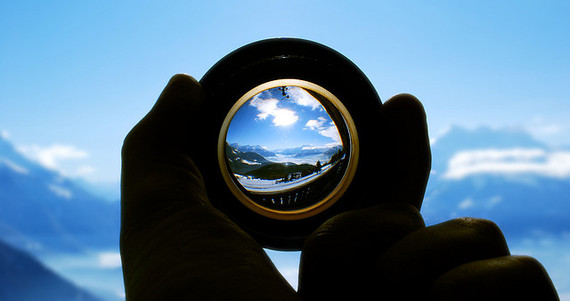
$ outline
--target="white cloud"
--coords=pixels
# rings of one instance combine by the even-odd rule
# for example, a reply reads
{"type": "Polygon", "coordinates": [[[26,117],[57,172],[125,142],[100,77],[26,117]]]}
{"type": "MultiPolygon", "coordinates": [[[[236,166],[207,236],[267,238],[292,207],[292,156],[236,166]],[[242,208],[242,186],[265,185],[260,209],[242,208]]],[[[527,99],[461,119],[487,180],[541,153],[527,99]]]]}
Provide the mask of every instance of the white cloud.
{"type": "Polygon", "coordinates": [[[317,109],[324,110],[320,102],[311,95],[305,90],[299,87],[289,86],[287,92],[292,100],[297,104],[301,106],[309,107],[313,110],[317,109]]]}
{"type": "Polygon", "coordinates": [[[98,254],[98,267],[105,269],[112,269],[121,267],[121,258],[119,253],[115,252],[103,252],[98,254]]]}
{"type": "MultiPolygon", "coordinates": [[[[276,126],[287,126],[293,124],[299,120],[299,118],[294,110],[278,107],[279,100],[272,98],[262,98],[261,94],[256,96],[250,101],[250,105],[256,108],[260,112],[257,116],[259,120],[264,120],[269,117],[273,117],[272,123],[276,126]]],[[[305,90],[299,87],[289,86],[287,89],[287,93],[291,101],[300,106],[308,107],[314,110],[318,109],[324,111],[322,104],[305,90]]]]}
{"type": "Polygon", "coordinates": [[[258,119],[263,120],[270,116],[273,117],[273,124],[276,126],[285,126],[290,125],[296,122],[299,118],[294,111],[287,109],[277,107],[278,100],[273,98],[267,99],[262,99],[256,96],[250,101],[250,105],[256,108],[260,113],[257,115],[258,119]]]}
{"type": "Polygon", "coordinates": [[[306,129],[312,130],[317,132],[321,135],[329,138],[333,140],[333,143],[329,144],[329,146],[333,146],[342,144],[341,138],[337,128],[332,121],[329,124],[325,125],[326,121],[325,117],[320,117],[315,120],[310,120],[306,123],[305,128],[306,129]]]}
{"type": "Polygon", "coordinates": [[[76,159],[82,159],[88,157],[88,152],[78,149],[74,146],[70,145],[53,144],[53,145],[46,147],[41,147],[34,145],[27,147],[20,147],[18,148],[22,153],[40,163],[45,167],[52,169],[57,169],[58,164],[61,160],[76,159]]]}
{"type": "Polygon", "coordinates": [[[509,175],[529,174],[557,178],[564,178],[570,176],[570,152],[566,151],[555,151],[549,152],[542,149],[535,148],[531,149],[517,148],[511,149],[481,149],[457,152],[448,163],[448,168],[444,175],[444,178],[453,179],[461,179],[468,176],[480,174],[509,175]]]}
{"type": "Polygon", "coordinates": [[[51,170],[57,171],[66,176],[73,177],[85,177],[92,174],[95,170],[93,167],[83,164],[79,166],[69,162],[85,159],[89,157],[89,153],[72,145],[55,144],[45,147],[41,147],[36,145],[19,147],[16,149],[21,153],[30,159],[51,170]]]}
{"type": "Polygon", "coordinates": [[[319,131],[319,134],[332,139],[336,144],[342,144],[340,136],[337,128],[333,125],[334,126],[330,126],[323,130],[319,131]]]}
{"type": "Polygon", "coordinates": [[[323,117],[318,117],[318,119],[316,120],[310,120],[305,124],[306,128],[313,130],[318,130],[323,128],[326,121],[327,120],[323,117]]]}

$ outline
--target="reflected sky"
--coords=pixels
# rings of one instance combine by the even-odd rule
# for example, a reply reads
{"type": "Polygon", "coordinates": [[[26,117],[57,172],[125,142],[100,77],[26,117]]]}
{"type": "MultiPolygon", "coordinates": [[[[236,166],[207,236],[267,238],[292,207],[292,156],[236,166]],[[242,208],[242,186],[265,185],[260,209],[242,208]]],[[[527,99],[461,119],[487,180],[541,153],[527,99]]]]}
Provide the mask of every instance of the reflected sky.
{"type": "Polygon", "coordinates": [[[302,88],[293,86],[277,87],[262,91],[249,100],[236,112],[228,129],[227,138],[228,143],[238,143],[244,145],[258,145],[271,150],[303,146],[326,147],[341,145],[338,129],[320,102],[302,88]]]}

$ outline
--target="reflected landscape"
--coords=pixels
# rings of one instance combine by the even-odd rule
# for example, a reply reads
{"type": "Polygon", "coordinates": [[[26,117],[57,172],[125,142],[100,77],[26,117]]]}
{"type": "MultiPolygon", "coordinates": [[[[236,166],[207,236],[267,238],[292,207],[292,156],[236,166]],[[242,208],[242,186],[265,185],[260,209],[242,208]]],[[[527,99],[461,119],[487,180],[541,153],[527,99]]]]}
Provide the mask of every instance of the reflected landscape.
{"type": "Polygon", "coordinates": [[[249,199],[264,207],[281,210],[293,210],[309,206],[328,196],[336,187],[343,177],[346,170],[349,147],[346,147],[349,140],[343,137],[349,134],[341,114],[321,94],[296,86],[282,86],[264,90],[247,100],[236,112],[232,119],[227,132],[225,149],[226,161],[236,184],[249,199]]]}

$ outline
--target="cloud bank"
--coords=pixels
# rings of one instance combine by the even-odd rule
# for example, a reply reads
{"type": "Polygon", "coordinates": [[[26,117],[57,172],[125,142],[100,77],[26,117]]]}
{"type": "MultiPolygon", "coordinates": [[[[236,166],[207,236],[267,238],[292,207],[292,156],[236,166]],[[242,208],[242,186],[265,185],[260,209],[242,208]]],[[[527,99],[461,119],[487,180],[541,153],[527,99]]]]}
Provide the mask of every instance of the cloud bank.
{"type": "MultiPolygon", "coordinates": [[[[257,115],[258,120],[264,120],[269,117],[272,117],[274,126],[286,126],[291,125],[298,121],[299,117],[296,112],[290,109],[278,107],[279,100],[274,98],[263,98],[263,93],[260,93],[252,98],[249,104],[254,107],[260,112],[257,115]]],[[[287,87],[287,93],[291,101],[297,105],[310,108],[314,110],[318,109],[324,112],[324,109],[319,101],[302,88],[291,86],[287,87]]]]}
{"type": "Polygon", "coordinates": [[[28,158],[51,170],[57,171],[66,176],[77,177],[84,177],[94,173],[94,168],[90,166],[86,165],[77,166],[77,164],[68,164],[72,161],[75,161],[85,159],[89,157],[89,153],[72,145],[55,144],[45,147],[41,147],[36,145],[17,147],[17,150],[22,154],[28,158]]]}
{"type": "Polygon", "coordinates": [[[528,174],[556,178],[563,178],[570,177],[570,151],[548,151],[537,148],[528,149],[522,148],[513,148],[511,149],[482,149],[463,151],[457,153],[448,161],[448,168],[443,177],[449,179],[454,179],[458,180],[473,175],[485,174],[500,175],[511,175],[528,174]]]}
{"type": "Polygon", "coordinates": [[[99,268],[106,269],[113,269],[121,267],[121,258],[119,253],[115,252],[103,252],[98,254],[98,264],[99,268]]]}

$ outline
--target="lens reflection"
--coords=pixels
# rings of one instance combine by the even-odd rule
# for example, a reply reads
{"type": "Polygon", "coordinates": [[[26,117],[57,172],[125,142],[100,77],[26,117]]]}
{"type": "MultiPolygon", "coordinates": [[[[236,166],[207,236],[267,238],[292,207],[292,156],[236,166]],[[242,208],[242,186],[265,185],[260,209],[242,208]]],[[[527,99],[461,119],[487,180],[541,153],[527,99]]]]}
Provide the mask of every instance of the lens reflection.
{"type": "Polygon", "coordinates": [[[296,210],[309,207],[327,198],[337,187],[345,175],[350,155],[350,134],[343,116],[334,104],[321,94],[303,87],[290,85],[272,87],[261,91],[248,99],[236,110],[227,129],[225,148],[226,164],[233,178],[234,183],[248,199],[263,207],[279,211],[296,210]]]}

